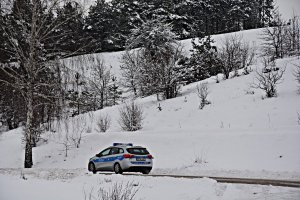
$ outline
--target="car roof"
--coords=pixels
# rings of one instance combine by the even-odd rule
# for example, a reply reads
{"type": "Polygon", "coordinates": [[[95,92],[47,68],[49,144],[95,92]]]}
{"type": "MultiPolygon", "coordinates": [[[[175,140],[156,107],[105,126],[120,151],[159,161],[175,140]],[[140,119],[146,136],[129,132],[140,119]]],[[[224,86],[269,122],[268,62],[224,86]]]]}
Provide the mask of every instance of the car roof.
{"type": "Polygon", "coordinates": [[[146,147],[139,146],[135,146],[121,145],[118,145],[114,146],[110,146],[109,148],[115,147],[122,148],[144,148],[146,147]]]}

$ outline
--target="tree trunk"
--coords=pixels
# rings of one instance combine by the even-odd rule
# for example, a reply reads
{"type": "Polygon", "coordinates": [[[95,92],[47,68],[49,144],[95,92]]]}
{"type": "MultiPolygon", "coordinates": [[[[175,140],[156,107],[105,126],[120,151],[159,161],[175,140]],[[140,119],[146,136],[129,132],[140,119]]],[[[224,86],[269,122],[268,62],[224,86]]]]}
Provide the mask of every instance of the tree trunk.
{"type": "Polygon", "coordinates": [[[28,95],[27,104],[27,117],[25,135],[26,146],[25,149],[25,156],[24,167],[27,168],[31,168],[33,164],[32,153],[32,145],[33,127],[33,95],[32,91],[29,90],[27,94],[28,95]]]}
{"type": "Polygon", "coordinates": [[[25,159],[24,166],[26,168],[31,168],[33,164],[32,157],[32,146],[30,141],[29,143],[26,139],[25,155],[25,159]]]}
{"type": "Polygon", "coordinates": [[[104,107],[104,92],[102,89],[100,96],[100,109],[103,109],[104,107]]]}

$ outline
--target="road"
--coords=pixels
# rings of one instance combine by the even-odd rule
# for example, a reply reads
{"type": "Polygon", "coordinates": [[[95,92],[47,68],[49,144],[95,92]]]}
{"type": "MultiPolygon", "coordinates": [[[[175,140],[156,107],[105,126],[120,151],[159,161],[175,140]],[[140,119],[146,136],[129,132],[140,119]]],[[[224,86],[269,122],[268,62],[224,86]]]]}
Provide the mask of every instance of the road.
{"type": "MultiPolygon", "coordinates": [[[[300,188],[300,180],[287,180],[271,179],[249,178],[241,178],[206,176],[182,175],[157,174],[151,174],[145,175],[137,173],[123,173],[124,176],[132,176],[155,177],[169,177],[173,178],[194,179],[209,178],[215,180],[220,183],[244,184],[261,185],[267,185],[287,187],[296,188],[300,188]]],[[[0,174],[8,174],[18,176],[26,175],[35,177],[39,178],[56,179],[71,179],[83,175],[88,174],[87,170],[82,168],[74,169],[46,169],[34,168],[30,169],[14,168],[0,168],[0,174]]],[[[111,175],[115,173],[111,172],[98,172],[98,174],[105,175],[111,175]]]]}
{"type": "MultiPolygon", "coordinates": [[[[300,188],[300,181],[290,180],[269,179],[247,178],[238,178],[222,177],[218,177],[200,176],[196,176],[176,175],[172,175],[162,174],[164,175],[156,174],[150,174],[146,175],[134,173],[123,173],[123,175],[128,176],[140,176],[159,177],[163,177],[182,178],[191,179],[204,178],[208,178],[213,179],[220,183],[224,183],[243,184],[264,185],[268,185],[277,186],[287,187],[300,188]]],[[[101,172],[100,174],[109,175],[114,174],[112,173],[105,173],[101,172]]]]}

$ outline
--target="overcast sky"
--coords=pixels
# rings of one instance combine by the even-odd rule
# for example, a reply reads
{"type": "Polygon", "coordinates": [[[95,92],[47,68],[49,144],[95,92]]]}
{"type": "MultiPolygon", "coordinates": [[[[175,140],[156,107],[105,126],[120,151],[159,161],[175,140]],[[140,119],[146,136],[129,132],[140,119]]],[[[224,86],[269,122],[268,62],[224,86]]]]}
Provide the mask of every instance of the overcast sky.
{"type": "Polygon", "coordinates": [[[293,14],[293,12],[298,16],[300,16],[300,0],[276,0],[274,1],[278,3],[276,3],[282,16],[285,20],[287,20],[291,18],[293,14]]]}

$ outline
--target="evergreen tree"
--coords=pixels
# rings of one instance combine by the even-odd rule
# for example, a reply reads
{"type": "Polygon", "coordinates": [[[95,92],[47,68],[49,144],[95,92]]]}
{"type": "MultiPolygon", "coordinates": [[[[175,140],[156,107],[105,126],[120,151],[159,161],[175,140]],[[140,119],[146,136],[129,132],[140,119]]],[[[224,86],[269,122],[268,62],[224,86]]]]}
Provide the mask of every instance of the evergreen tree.
{"type": "Polygon", "coordinates": [[[111,82],[108,88],[108,93],[109,97],[108,101],[108,105],[113,106],[111,105],[116,105],[118,104],[118,100],[121,98],[122,92],[119,88],[118,81],[117,83],[117,78],[115,76],[111,76],[111,82]]]}
{"type": "Polygon", "coordinates": [[[176,41],[177,36],[172,32],[169,24],[165,24],[159,21],[155,20],[151,20],[143,24],[140,29],[135,29],[132,34],[128,41],[128,48],[131,49],[138,47],[141,47],[138,58],[141,58],[142,62],[139,63],[140,65],[138,74],[140,90],[142,95],[147,95],[163,93],[166,98],[174,98],[177,94],[177,89],[178,84],[175,72],[176,67],[181,54],[181,50],[176,41]]]}
{"type": "Polygon", "coordinates": [[[139,1],[131,0],[113,0],[112,2],[111,0],[111,4],[113,15],[112,22],[114,25],[114,30],[111,30],[111,35],[110,40],[111,40],[114,47],[114,48],[119,49],[124,49],[125,47],[125,43],[127,38],[131,32],[131,30],[138,27],[142,24],[142,20],[139,13],[141,12],[142,6],[141,6],[139,1]]]}
{"type": "Polygon", "coordinates": [[[88,40],[84,38],[87,36],[84,32],[84,23],[83,14],[81,8],[78,3],[74,2],[68,2],[60,8],[57,12],[57,16],[58,20],[61,23],[65,23],[63,22],[68,21],[68,23],[67,23],[55,32],[55,46],[60,50],[58,51],[64,52],[65,55],[72,56],[78,54],[83,53],[84,49],[84,46],[88,46],[86,45],[89,44],[88,40]]]}
{"type": "Polygon", "coordinates": [[[114,33],[115,28],[115,24],[113,20],[114,19],[114,15],[111,4],[107,2],[104,0],[97,0],[97,1],[95,5],[90,7],[89,14],[86,20],[86,30],[91,40],[91,44],[89,48],[88,49],[89,52],[94,52],[109,51],[114,50],[114,48],[113,41],[111,37],[114,33]]]}
{"type": "Polygon", "coordinates": [[[208,36],[197,40],[199,41],[196,44],[195,40],[192,40],[193,49],[191,50],[192,52],[190,59],[184,64],[187,68],[181,76],[182,76],[183,81],[187,84],[194,82],[200,81],[215,75],[220,71],[218,67],[217,47],[213,45],[213,41],[210,36],[208,36]]]}
{"type": "Polygon", "coordinates": [[[5,27],[7,22],[6,20],[7,16],[4,11],[5,10],[1,7],[1,3],[0,5],[0,63],[8,62],[10,60],[10,56],[11,56],[9,52],[8,46],[7,39],[5,35],[5,32],[4,27],[5,27]]]}

